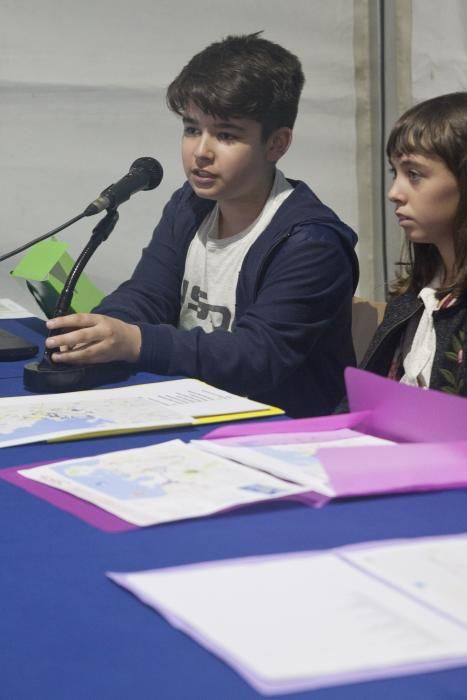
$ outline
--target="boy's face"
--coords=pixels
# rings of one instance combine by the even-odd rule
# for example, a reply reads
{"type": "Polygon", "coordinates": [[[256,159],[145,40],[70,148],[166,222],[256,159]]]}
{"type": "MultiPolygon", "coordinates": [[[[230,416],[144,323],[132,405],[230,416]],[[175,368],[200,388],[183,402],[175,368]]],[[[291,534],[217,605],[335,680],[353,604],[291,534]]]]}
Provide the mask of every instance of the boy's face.
{"type": "Polygon", "coordinates": [[[208,115],[191,103],[183,118],[184,129],[182,144],[182,159],[185,173],[195,193],[201,197],[215,200],[221,205],[228,201],[240,206],[244,203],[252,204],[257,199],[263,203],[270,189],[272,182],[273,165],[280,155],[275,148],[270,137],[265,143],[261,138],[261,124],[253,120],[240,118],[223,119],[208,115]]]}
{"type": "Polygon", "coordinates": [[[393,183],[388,193],[388,197],[396,206],[395,212],[400,225],[404,230],[409,240],[413,242],[435,244],[443,257],[443,251],[453,249],[454,226],[460,200],[460,194],[457,179],[441,160],[416,154],[407,154],[399,157],[393,156],[390,162],[394,175],[393,183]]]}

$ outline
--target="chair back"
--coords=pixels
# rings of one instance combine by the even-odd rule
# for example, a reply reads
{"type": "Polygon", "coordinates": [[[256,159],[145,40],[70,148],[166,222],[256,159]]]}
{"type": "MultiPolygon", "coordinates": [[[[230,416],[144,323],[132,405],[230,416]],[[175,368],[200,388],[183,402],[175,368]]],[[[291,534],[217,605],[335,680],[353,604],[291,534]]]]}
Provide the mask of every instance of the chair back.
{"type": "Polygon", "coordinates": [[[381,323],[387,303],[374,301],[355,296],[354,295],[352,305],[352,335],[358,366],[363,358],[377,327],[381,323]]]}

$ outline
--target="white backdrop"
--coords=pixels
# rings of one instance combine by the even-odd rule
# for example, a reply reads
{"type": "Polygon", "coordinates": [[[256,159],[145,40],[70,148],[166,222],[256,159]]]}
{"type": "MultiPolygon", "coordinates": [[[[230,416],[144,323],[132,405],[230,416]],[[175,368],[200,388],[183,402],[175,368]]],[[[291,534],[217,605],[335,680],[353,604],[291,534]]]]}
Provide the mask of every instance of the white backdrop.
{"type": "Polygon", "coordinates": [[[412,68],[413,90],[413,97],[416,102],[449,92],[467,90],[467,2],[463,0],[445,0],[441,3],[431,0],[412,0],[413,4],[412,68]]]}
{"type": "MultiPolygon", "coordinates": [[[[195,52],[228,34],[264,30],[264,36],[293,50],[302,61],[307,79],[295,132],[294,145],[280,165],[288,176],[306,180],[321,198],[362,235],[358,251],[364,273],[360,293],[382,299],[385,291],[380,281],[373,287],[371,266],[382,266],[382,244],[373,251],[373,241],[379,242],[379,225],[358,217],[368,203],[381,200],[375,176],[357,185],[357,147],[361,158],[384,158],[379,143],[357,142],[354,50],[355,8],[375,9],[374,0],[279,0],[198,1],[195,5],[179,0],[80,0],[0,0],[0,130],[1,252],[5,252],[53,228],[80,212],[102,189],[126,173],[131,162],[142,155],[158,157],[166,172],[160,189],[136,195],[121,208],[119,225],[88,265],[87,272],[104,291],[109,291],[131,272],[160,215],[163,204],[184,179],[179,156],[181,127],[165,105],[166,86],[195,52]]],[[[399,23],[397,36],[385,37],[386,45],[393,43],[390,80],[412,80],[412,102],[453,90],[467,89],[467,1],[457,0],[405,0],[405,24],[412,8],[411,34],[407,40],[399,23]],[[411,65],[403,66],[397,40],[412,42],[411,65]]],[[[0,296],[9,296],[39,312],[28,291],[8,274],[22,256],[0,263],[0,296]]],[[[61,234],[75,258],[87,241],[98,217],[81,222],[61,234]]],[[[388,237],[386,248],[389,270],[399,255],[400,232],[394,224],[391,206],[386,211],[388,237]]]]}
{"type": "MultiPolygon", "coordinates": [[[[412,31],[410,39],[411,45],[411,64],[407,69],[411,74],[411,96],[407,106],[435,96],[454,91],[467,90],[467,2],[463,0],[445,0],[441,3],[436,0],[412,0],[412,31]]],[[[389,270],[399,257],[402,240],[402,234],[395,221],[393,204],[388,203],[386,208],[387,254],[389,270]]],[[[404,66],[398,65],[399,81],[405,81],[404,66]]],[[[388,187],[390,179],[388,175],[388,187]]]]}
{"type": "MultiPolygon", "coordinates": [[[[85,270],[104,291],[108,291],[130,274],[160,215],[163,204],[184,179],[179,156],[181,126],[165,105],[165,88],[192,55],[210,43],[232,33],[245,33],[264,30],[264,37],[280,43],[299,55],[307,77],[292,149],[280,164],[288,176],[305,180],[351,226],[358,228],[355,164],[353,33],[353,4],[348,0],[294,0],[293,4],[274,0],[238,0],[231,2],[203,0],[191,4],[183,0],[80,0],[1,0],[0,38],[1,44],[0,83],[2,108],[0,112],[1,192],[1,249],[3,253],[53,228],[80,212],[102,189],[125,174],[133,160],[146,154],[158,158],[166,172],[159,190],[138,194],[120,208],[120,221],[111,237],[97,252],[85,270]]],[[[7,274],[19,262],[20,256],[0,264],[0,296],[9,296],[37,310],[28,292],[7,274]]],[[[98,218],[83,220],[60,235],[76,258],[87,240],[98,218]]]]}

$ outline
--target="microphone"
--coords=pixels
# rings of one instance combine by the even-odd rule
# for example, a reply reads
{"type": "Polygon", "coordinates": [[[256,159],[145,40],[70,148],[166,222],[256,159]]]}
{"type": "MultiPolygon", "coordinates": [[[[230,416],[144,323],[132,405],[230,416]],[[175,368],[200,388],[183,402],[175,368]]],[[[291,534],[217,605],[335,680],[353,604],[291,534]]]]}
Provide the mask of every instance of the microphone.
{"type": "Polygon", "coordinates": [[[141,157],[134,161],[130,168],[129,172],[117,182],[112,184],[102,191],[98,198],[89,204],[82,214],[85,216],[91,216],[100,212],[105,209],[115,209],[122,203],[126,201],[135,193],[142,190],[150,190],[156,188],[162,180],[163,174],[163,169],[160,163],[155,159],[151,157],[141,157]]]}

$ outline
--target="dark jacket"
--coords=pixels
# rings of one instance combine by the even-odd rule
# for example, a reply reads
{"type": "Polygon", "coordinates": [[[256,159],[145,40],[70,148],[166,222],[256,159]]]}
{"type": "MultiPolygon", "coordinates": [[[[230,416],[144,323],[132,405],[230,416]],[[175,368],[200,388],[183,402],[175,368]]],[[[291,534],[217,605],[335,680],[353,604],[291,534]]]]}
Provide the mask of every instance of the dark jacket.
{"type": "MultiPolygon", "coordinates": [[[[467,396],[467,299],[464,298],[451,306],[437,310],[432,314],[436,337],[436,351],[433,364],[429,388],[440,390],[445,392],[467,396]]],[[[383,320],[373,338],[361,365],[362,368],[387,377],[399,343],[410,319],[416,315],[420,319],[424,308],[423,303],[414,293],[407,293],[392,299],[388,304],[383,320]]]]}
{"type": "Polygon", "coordinates": [[[161,219],[131,278],[105,299],[94,311],[137,324],[142,332],[142,347],[137,369],[168,375],[183,375],[198,378],[220,388],[282,407],[291,417],[330,413],[344,392],[343,369],[355,363],[351,337],[351,301],[358,279],[358,264],[354,250],[356,235],[330,209],[323,205],[304,183],[291,181],[294,190],[280,207],[268,226],[248,251],[238,277],[235,322],[231,332],[220,330],[208,333],[197,327],[188,331],[177,329],[181,299],[181,288],[188,247],[200,224],[214,205],[214,201],[197,198],[188,184],[176,191],[165,208],[161,219]]]}

